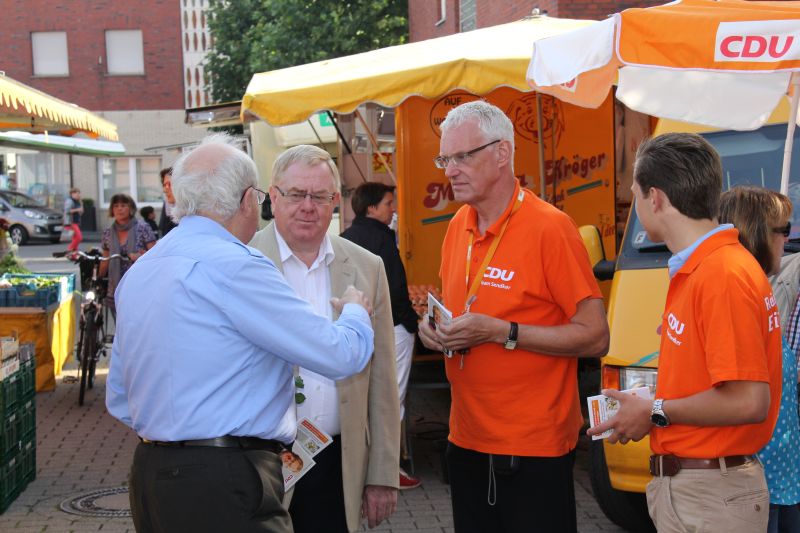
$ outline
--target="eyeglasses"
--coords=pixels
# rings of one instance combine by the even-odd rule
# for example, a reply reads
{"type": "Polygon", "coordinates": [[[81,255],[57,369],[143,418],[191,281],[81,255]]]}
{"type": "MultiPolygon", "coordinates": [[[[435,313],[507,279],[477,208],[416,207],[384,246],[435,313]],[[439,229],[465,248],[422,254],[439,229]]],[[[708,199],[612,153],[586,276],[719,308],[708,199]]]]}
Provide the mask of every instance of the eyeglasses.
{"type": "Polygon", "coordinates": [[[285,192],[276,186],[274,187],[280,194],[284,198],[290,203],[297,204],[302,203],[306,197],[310,198],[312,202],[318,205],[330,205],[333,201],[336,195],[335,193],[321,194],[316,194],[303,191],[293,191],[285,192]]]}
{"type": "Polygon", "coordinates": [[[501,141],[501,138],[488,143],[466,152],[458,153],[451,156],[438,156],[433,160],[436,167],[440,169],[446,169],[450,163],[455,163],[456,166],[460,166],[468,162],[471,157],[478,152],[488,147],[501,141]]]}
{"type": "Polygon", "coordinates": [[[244,201],[245,196],[251,188],[256,191],[257,195],[257,204],[259,205],[263,204],[267,196],[267,193],[253,186],[249,186],[251,187],[246,188],[241,196],[240,203],[244,201]]]}
{"type": "Polygon", "coordinates": [[[791,233],[791,230],[792,224],[790,220],[786,225],[787,226],[776,228],[772,228],[772,231],[775,233],[781,234],[785,237],[789,237],[791,233]]]}

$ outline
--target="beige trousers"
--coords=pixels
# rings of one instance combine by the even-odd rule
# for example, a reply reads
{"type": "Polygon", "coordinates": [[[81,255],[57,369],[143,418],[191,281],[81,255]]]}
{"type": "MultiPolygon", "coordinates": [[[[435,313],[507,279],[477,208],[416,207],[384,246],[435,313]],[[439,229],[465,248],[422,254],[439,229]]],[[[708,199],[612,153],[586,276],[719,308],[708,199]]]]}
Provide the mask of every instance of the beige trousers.
{"type": "Polygon", "coordinates": [[[654,477],[646,488],[649,513],[659,533],[698,533],[713,532],[736,533],[758,533],[767,531],[769,511],[769,494],[762,466],[756,460],[737,467],[717,469],[684,469],[674,476],[654,477]]]}

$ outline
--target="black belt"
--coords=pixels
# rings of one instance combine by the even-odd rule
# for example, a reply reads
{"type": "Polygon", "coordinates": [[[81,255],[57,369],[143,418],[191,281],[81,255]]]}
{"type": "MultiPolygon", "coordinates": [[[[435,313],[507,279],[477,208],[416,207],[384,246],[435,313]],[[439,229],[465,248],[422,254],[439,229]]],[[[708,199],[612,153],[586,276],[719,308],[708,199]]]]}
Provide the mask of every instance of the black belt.
{"type": "Polygon", "coordinates": [[[238,448],[246,450],[264,450],[273,452],[277,454],[286,449],[287,445],[279,441],[262,439],[254,437],[234,436],[223,436],[214,438],[194,440],[172,441],[153,441],[141,438],[140,439],[143,444],[162,447],[206,447],[229,448],[238,448]]]}

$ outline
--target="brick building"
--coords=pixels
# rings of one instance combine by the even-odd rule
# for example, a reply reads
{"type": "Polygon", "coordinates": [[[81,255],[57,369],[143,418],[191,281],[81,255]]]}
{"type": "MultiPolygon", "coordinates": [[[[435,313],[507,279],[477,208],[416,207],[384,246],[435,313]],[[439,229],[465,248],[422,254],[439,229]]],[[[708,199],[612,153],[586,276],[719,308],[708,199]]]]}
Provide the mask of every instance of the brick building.
{"type": "Polygon", "coordinates": [[[552,17],[601,20],[610,14],[632,7],[643,7],[664,4],[666,0],[615,1],[611,0],[409,0],[409,41],[413,42],[452,34],[457,32],[492,26],[517,20],[531,14],[532,10],[537,8],[552,17]]]}
{"type": "MultiPolygon", "coordinates": [[[[205,132],[184,126],[184,105],[207,102],[200,63],[210,40],[206,30],[204,12],[209,0],[142,0],[135,2],[121,2],[113,0],[0,0],[0,8],[5,15],[4,31],[0,33],[0,46],[5,52],[0,68],[12,78],[95,112],[118,125],[119,139],[126,149],[124,157],[104,158],[46,153],[19,154],[6,160],[10,163],[3,171],[15,173],[17,188],[59,207],[64,194],[71,184],[82,189],[84,198],[94,198],[98,212],[103,212],[111,195],[118,192],[130,193],[139,205],[161,206],[161,189],[158,171],[179,156],[181,146],[196,142],[205,132]]],[[[106,216],[97,217],[101,227],[107,225],[106,216]]]]}

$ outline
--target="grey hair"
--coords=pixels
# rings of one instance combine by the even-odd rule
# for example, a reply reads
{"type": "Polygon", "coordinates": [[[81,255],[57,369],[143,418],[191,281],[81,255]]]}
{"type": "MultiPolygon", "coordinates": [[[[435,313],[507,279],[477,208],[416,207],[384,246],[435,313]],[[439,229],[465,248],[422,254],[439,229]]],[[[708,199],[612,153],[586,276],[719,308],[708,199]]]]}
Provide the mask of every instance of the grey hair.
{"type": "Polygon", "coordinates": [[[309,166],[315,166],[321,163],[326,163],[330,169],[333,177],[334,192],[338,192],[340,180],[337,167],[329,153],[325,150],[313,145],[297,145],[282,152],[274,162],[272,169],[272,181],[273,185],[279,185],[283,177],[283,175],[290,166],[296,163],[300,163],[309,166]]]}
{"type": "Polygon", "coordinates": [[[242,195],[247,189],[258,185],[258,176],[255,164],[251,158],[239,148],[239,142],[228,134],[218,133],[206,136],[195,149],[181,156],[173,165],[172,186],[175,199],[175,206],[172,212],[172,217],[177,223],[182,217],[204,213],[215,215],[224,220],[228,220],[235,215],[240,206],[242,195]]]}
{"type": "Polygon", "coordinates": [[[496,106],[483,100],[477,100],[460,105],[450,110],[445,119],[439,126],[442,133],[471,121],[476,121],[479,129],[487,142],[498,139],[510,142],[513,154],[515,141],[513,124],[506,114],[496,106]]]}

